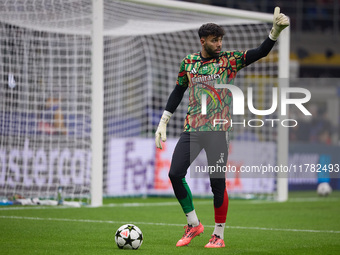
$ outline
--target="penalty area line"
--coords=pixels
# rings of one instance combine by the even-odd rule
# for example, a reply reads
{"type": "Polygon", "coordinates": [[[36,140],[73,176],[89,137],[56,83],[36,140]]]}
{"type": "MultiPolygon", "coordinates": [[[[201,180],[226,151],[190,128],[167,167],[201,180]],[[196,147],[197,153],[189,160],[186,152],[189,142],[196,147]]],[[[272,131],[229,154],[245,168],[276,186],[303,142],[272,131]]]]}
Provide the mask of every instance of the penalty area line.
{"type": "MultiPolygon", "coordinates": [[[[117,224],[126,224],[126,221],[107,221],[101,220],[79,219],[56,218],[27,217],[21,216],[0,216],[0,219],[26,220],[45,221],[56,221],[69,222],[92,223],[117,224]]],[[[299,229],[295,229],[273,228],[255,227],[233,226],[226,226],[226,228],[230,229],[253,230],[271,231],[294,232],[317,233],[325,233],[340,234],[340,231],[330,230],[321,230],[299,229]]],[[[165,223],[145,222],[132,222],[133,224],[140,225],[166,226],[171,226],[182,227],[184,224],[165,223]]],[[[214,228],[214,225],[204,225],[204,227],[209,228],[214,228]]]]}

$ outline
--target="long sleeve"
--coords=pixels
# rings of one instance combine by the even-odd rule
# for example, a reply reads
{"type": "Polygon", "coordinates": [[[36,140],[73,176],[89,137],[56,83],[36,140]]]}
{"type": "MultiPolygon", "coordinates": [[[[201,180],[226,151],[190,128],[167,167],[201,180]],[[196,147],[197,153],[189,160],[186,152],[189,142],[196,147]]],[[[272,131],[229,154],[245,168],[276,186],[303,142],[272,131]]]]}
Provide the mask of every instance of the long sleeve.
{"type": "Polygon", "coordinates": [[[248,50],[246,54],[246,65],[249,65],[254,62],[268,55],[269,51],[270,52],[273,47],[275,43],[275,41],[271,40],[268,36],[258,48],[248,50]]]}
{"type": "Polygon", "coordinates": [[[170,112],[173,113],[174,113],[180,103],[187,88],[188,87],[176,85],[174,89],[170,95],[166,105],[165,110],[170,112]]]}

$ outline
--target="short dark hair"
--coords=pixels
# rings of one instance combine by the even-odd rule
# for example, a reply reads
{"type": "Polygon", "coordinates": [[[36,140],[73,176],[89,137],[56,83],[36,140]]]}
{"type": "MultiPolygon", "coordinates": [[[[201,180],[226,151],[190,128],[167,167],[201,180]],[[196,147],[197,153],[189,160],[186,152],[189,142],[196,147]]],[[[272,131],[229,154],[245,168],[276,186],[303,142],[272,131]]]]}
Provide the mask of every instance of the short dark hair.
{"type": "Polygon", "coordinates": [[[208,24],[204,24],[198,29],[199,38],[206,37],[210,35],[212,35],[218,37],[222,36],[223,37],[225,33],[224,29],[220,26],[214,23],[206,23],[208,24]]]}

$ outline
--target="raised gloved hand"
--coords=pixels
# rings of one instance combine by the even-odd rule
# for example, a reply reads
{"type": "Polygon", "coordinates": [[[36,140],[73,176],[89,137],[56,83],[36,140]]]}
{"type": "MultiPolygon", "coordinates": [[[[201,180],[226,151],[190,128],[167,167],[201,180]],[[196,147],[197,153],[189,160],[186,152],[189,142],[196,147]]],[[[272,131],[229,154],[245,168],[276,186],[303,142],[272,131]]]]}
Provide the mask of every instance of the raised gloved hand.
{"type": "Polygon", "coordinates": [[[289,19],[288,18],[285,14],[281,13],[280,14],[280,9],[279,7],[275,7],[274,11],[273,22],[273,26],[270,32],[269,37],[271,40],[275,41],[278,39],[279,35],[283,29],[290,25],[289,19]]]}

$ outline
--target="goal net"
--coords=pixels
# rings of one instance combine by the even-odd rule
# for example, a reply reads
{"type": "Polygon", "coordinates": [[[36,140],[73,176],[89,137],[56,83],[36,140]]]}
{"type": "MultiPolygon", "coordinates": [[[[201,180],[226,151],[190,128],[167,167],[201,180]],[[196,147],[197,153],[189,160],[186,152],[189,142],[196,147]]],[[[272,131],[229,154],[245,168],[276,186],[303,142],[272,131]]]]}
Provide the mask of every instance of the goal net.
{"type": "Polygon", "coordinates": [[[90,197],[91,143],[90,136],[91,110],[89,102],[91,102],[91,46],[90,27],[91,21],[88,16],[91,12],[91,2],[61,1],[0,1],[0,71],[1,82],[0,121],[0,197],[10,197],[14,196],[28,198],[56,198],[58,187],[63,187],[63,192],[69,199],[90,197]]]}
{"type": "MultiPolygon", "coordinates": [[[[223,50],[244,50],[257,47],[268,35],[271,27],[269,15],[174,1],[103,1],[103,39],[104,47],[103,86],[93,86],[91,76],[95,51],[91,49],[93,41],[92,0],[56,1],[38,0],[33,1],[1,1],[0,6],[0,72],[2,79],[0,109],[0,197],[19,195],[25,197],[56,197],[58,187],[62,187],[65,197],[72,199],[81,198],[91,199],[91,177],[99,171],[103,173],[103,194],[109,196],[173,195],[167,175],[173,149],[182,130],[188,104],[187,92],[168,125],[168,139],[162,151],[154,149],[154,133],[168,98],[175,85],[181,60],[187,55],[201,50],[197,30],[204,23],[212,22],[222,25],[227,32],[223,40],[223,50]],[[98,142],[91,118],[96,112],[96,104],[103,104],[103,123],[95,123],[103,127],[103,141],[99,141],[103,150],[93,151],[93,143],[98,142]],[[99,157],[103,158],[103,169],[93,169],[92,161],[99,157]],[[93,102],[93,90],[103,91],[103,101],[93,102]]],[[[265,122],[265,118],[277,119],[277,116],[253,116],[246,107],[244,116],[236,116],[232,120],[238,123],[231,134],[231,139],[229,160],[234,166],[268,164],[276,165],[280,158],[276,150],[279,146],[279,125],[267,123],[259,128],[251,127],[265,122]]],[[[253,106],[258,109],[269,109],[272,104],[272,87],[278,87],[280,42],[277,42],[274,48],[266,58],[251,65],[239,72],[235,83],[246,95],[247,87],[252,87],[253,106]]],[[[254,178],[231,175],[227,184],[231,194],[275,194],[277,190],[277,177],[272,175],[254,178]]],[[[209,179],[191,177],[189,181],[194,195],[210,195],[209,179]]],[[[203,160],[203,154],[197,160],[203,160]]]]}

